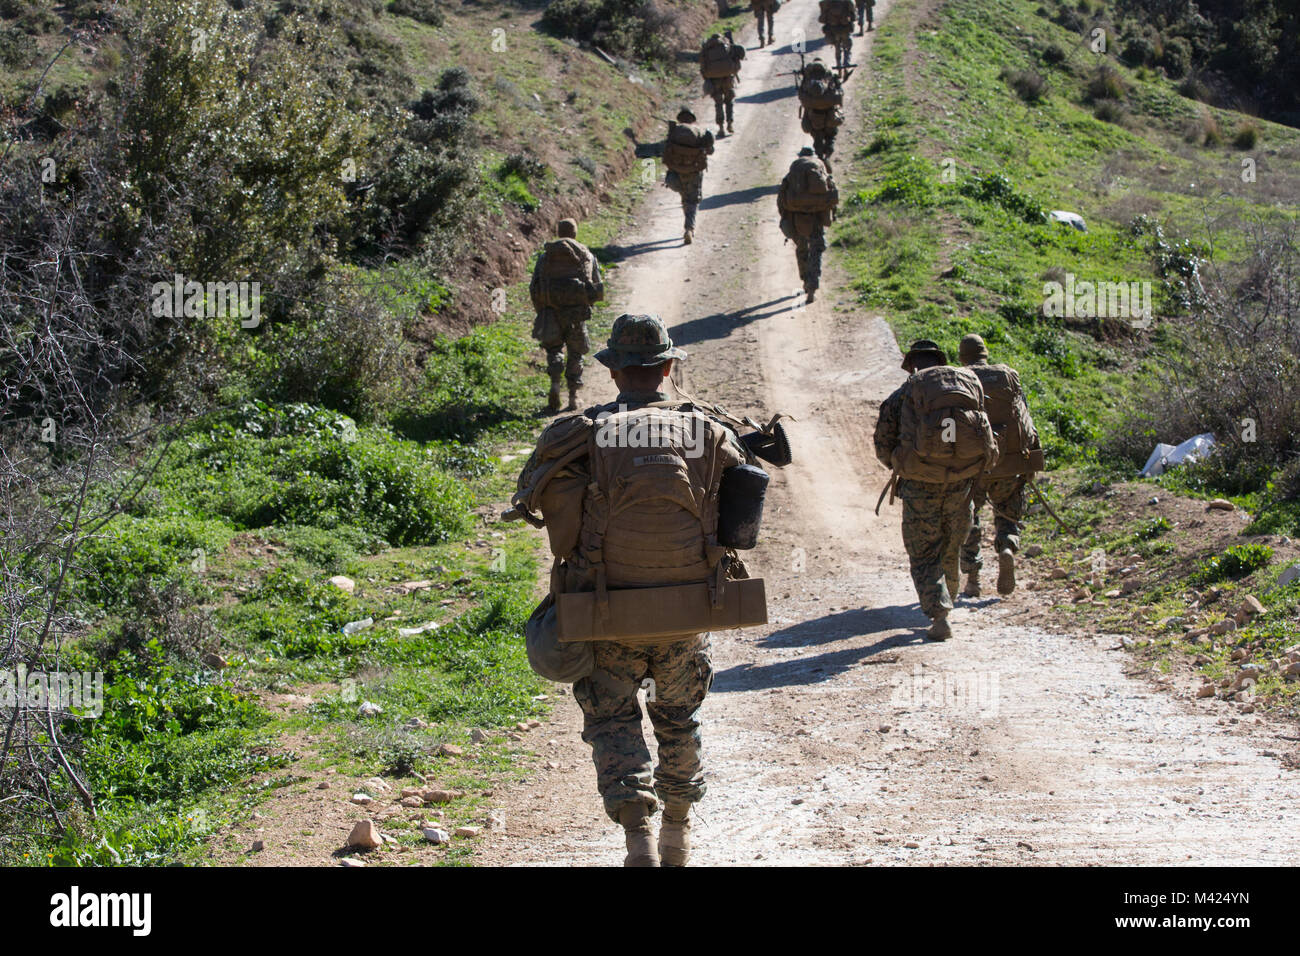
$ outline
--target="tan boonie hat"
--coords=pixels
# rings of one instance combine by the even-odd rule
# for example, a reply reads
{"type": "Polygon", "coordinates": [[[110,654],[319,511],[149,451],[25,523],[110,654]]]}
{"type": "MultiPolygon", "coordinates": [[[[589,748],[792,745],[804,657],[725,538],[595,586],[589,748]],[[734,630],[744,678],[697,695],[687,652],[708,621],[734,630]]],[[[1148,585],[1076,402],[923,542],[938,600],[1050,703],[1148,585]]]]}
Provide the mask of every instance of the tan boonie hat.
{"type": "Polygon", "coordinates": [[[959,345],[959,359],[966,364],[980,360],[987,360],[989,354],[985,342],[979,334],[971,333],[962,338],[959,345]]]}
{"type": "Polygon", "coordinates": [[[685,358],[687,353],[682,349],[674,347],[663,322],[656,314],[622,314],[615,320],[606,348],[596,353],[595,358],[608,368],[615,370],[630,367],[649,367],[658,365],[668,360],[685,358]]]}
{"type": "Polygon", "coordinates": [[[576,221],[570,218],[565,218],[558,221],[557,226],[557,236],[564,238],[576,238],[576,221]]]}
{"type": "Polygon", "coordinates": [[[930,340],[917,340],[912,345],[908,352],[904,355],[901,367],[910,373],[913,371],[914,359],[919,356],[928,354],[937,358],[941,364],[947,364],[947,357],[945,352],[934,342],[930,340]]]}

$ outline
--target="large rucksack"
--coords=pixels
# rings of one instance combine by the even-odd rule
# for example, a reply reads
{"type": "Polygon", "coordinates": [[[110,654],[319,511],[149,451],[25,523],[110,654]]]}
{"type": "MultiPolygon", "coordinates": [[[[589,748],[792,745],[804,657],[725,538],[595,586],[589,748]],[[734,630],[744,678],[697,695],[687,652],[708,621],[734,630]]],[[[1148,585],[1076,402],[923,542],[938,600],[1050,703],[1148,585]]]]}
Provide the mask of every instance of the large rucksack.
{"type": "Polygon", "coordinates": [[[931,482],[946,482],[972,477],[996,463],[998,455],[997,442],[983,406],[983,391],[978,377],[968,369],[943,365],[920,370],[911,376],[900,416],[899,446],[893,456],[894,468],[905,478],[931,482]]]}
{"type": "Polygon", "coordinates": [[[831,110],[843,103],[843,88],[829,70],[819,74],[810,74],[805,77],[799,88],[799,100],[806,110],[831,110]]]}
{"type": "Polygon", "coordinates": [[[588,306],[598,300],[590,253],[573,238],[561,238],[546,243],[538,268],[539,280],[532,289],[534,307],[539,309],[545,307],[558,308],[588,306]]]}
{"type": "Polygon", "coordinates": [[[996,476],[1007,476],[1032,473],[1035,469],[1032,452],[1039,448],[1039,439],[1024,399],[1018,376],[1014,370],[1005,365],[974,364],[967,368],[979,378],[984,391],[985,408],[998,444],[999,462],[991,471],[996,476]]]}
{"type": "Polygon", "coordinates": [[[828,213],[838,206],[838,191],[829,173],[822,162],[812,157],[800,157],[792,166],[782,184],[785,209],[790,212],[801,213],[828,213]]]}
{"type": "Polygon", "coordinates": [[[705,79],[719,79],[738,75],[740,68],[740,60],[743,56],[743,48],[738,48],[722,37],[712,37],[703,44],[700,55],[701,73],[705,79]]]}
{"type": "Polygon", "coordinates": [[[707,168],[708,147],[712,144],[712,138],[710,133],[701,134],[689,125],[673,123],[670,127],[663,154],[664,165],[670,170],[679,174],[702,172],[707,168]]]}
{"type": "Polygon", "coordinates": [[[819,21],[826,26],[835,27],[852,27],[856,22],[856,11],[854,0],[820,0],[819,6],[820,10],[819,21]]]}

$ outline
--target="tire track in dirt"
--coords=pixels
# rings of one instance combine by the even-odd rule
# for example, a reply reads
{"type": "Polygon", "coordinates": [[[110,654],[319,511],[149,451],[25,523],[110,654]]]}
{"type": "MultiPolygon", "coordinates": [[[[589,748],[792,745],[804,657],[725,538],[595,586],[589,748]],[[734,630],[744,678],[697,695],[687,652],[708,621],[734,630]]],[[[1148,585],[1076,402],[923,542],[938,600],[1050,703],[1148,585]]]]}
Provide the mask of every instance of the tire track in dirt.
{"type": "MultiPolygon", "coordinates": [[[[1126,658],[1105,635],[1059,633],[1033,626],[1033,593],[962,604],[953,615],[954,640],[928,644],[902,550],[898,505],[872,512],[886,474],[871,452],[877,404],[904,378],[897,345],[885,321],[837,300],[834,270],[828,268],[820,301],[803,308],[793,251],[776,228],[775,188],[803,141],[790,79],[774,75],[797,64],[787,38],[801,24],[814,54],[821,49],[816,0],[790,0],[777,15],[782,45],[758,50],[752,25],[741,37],[749,49],[738,93],[736,135],[720,140],[708,174],[695,244],[683,248],[678,196],[658,188],[645,201],[624,244],[636,252],[613,274],[620,310],[658,312],[690,355],[682,370],[690,392],[758,417],[778,410],[791,414],[795,463],[773,475],[762,543],[746,560],[768,583],[771,623],[764,628],[714,634],[715,684],[704,710],[709,793],[696,811],[694,864],[1293,863],[1300,858],[1300,834],[1283,819],[1300,795],[1300,779],[1263,750],[1283,748],[1271,723],[1234,717],[1212,701],[1188,701],[1125,674],[1126,658]]],[[[577,705],[564,698],[536,737],[536,772],[495,796],[508,813],[506,830],[489,834],[476,858],[484,864],[617,865],[622,861],[622,833],[603,815],[577,705]]],[[[849,121],[839,138],[840,161],[869,136],[855,107],[866,74],[862,69],[847,85],[849,121]]],[[[597,365],[582,398],[587,403],[609,400],[612,385],[597,365]]],[[[854,37],[854,60],[865,64],[869,45],[854,37]]],[[[695,110],[711,118],[711,102],[695,110]]]]}

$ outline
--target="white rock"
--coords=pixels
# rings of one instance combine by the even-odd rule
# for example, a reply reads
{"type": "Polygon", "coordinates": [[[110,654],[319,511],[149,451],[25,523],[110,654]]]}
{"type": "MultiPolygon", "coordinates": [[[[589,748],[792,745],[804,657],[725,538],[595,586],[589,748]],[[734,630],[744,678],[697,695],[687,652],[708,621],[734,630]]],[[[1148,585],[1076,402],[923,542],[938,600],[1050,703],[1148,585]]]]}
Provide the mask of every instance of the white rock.
{"type": "Polygon", "coordinates": [[[329,583],[340,589],[348,593],[353,593],[355,586],[355,582],[351,579],[342,575],[337,575],[329,578],[329,583]]]}
{"type": "Polygon", "coordinates": [[[359,868],[367,866],[364,861],[351,858],[343,858],[340,862],[340,866],[348,868],[359,868]]]}
{"type": "Polygon", "coordinates": [[[469,826],[462,826],[455,829],[454,836],[464,838],[474,838],[479,836],[481,832],[481,828],[469,826]]]}
{"type": "Polygon", "coordinates": [[[351,798],[351,803],[363,806],[368,806],[374,802],[372,797],[364,793],[355,793],[351,798]]]}
{"type": "Polygon", "coordinates": [[[387,792],[392,789],[390,785],[381,778],[376,776],[365,781],[365,787],[372,791],[387,792]]]}
{"type": "Polygon", "coordinates": [[[436,845],[448,843],[450,840],[450,836],[446,830],[435,827],[422,829],[422,833],[425,840],[436,845]]]}
{"type": "Polygon", "coordinates": [[[365,718],[378,716],[384,712],[381,706],[369,701],[363,701],[358,708],[358,716],[365,718]]]}

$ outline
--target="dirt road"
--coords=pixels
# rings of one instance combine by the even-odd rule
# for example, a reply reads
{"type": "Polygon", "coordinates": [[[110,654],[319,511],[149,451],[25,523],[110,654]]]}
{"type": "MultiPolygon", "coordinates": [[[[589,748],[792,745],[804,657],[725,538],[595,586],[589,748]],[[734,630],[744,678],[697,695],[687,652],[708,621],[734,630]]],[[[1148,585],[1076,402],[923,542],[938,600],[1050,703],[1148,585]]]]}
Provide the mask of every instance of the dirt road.
{"type": "MultiPolygon", "coordinates": [[[[715,684],[704,710],[709,792],[698,810],[693,864],[1087,864],[1293,864],[1300,859],[1300,833],[1284,820],[1300,795],[1300,779],[1276,754],[1294,748],[1275,726],[1125,672],[1131,661],[1112,637],[1043,631],[1034,592],[961,604],[953,616],[954,640],[927,644],[902,550],[898,506],[872,511],[885,474],[869,448],[878,404],[903,378],[899,350],[886,323],[836,294],[833,251],[820,300],[804,308],[792,251],[776,228],[775,187],[803,143],[790,78],[773,76],[798,64],[788,40],[801,25],[811,53],[822,52],[815,0],[789,0],[777,15],[778,46],[758,50],[752,26],[742,37],[748,49],[736,107],[737,133],[720,141],[708,172],[695,245],[682,247],[678,197],[659,188],[645,202],[632,233],[619,241],[632,252],[614,275],[616,305],[661,314],[691,356],[684,369],[689,390],[738,410],[791,413],[795,463],[774,478],[762,544],[748,564],[768,581],[771,623],[766,628],[714,634],[715,684]]],[[[563,698],[551,722],[535,733],[537,771],[523,784],[497,794],[508,814],[505,831],[491,833],[477,860],[485,864],[618,865],[622,858],[622,835],[602,813],[577,705],[563,698]]],[[[841,161],[869,136],[852,114],[836,151],[841,161]]],[[[610,384],[597,367],[584,400],[608,401],[610,384]]],[[[866,62],[870,37],[854,39],[855,61],[866,62]]],[[[849,81],[850,110],[866,77],[861,72],[849,81]]],[[[712,118],[712,104],[700,104],[700,119],[712,118]]]]}

